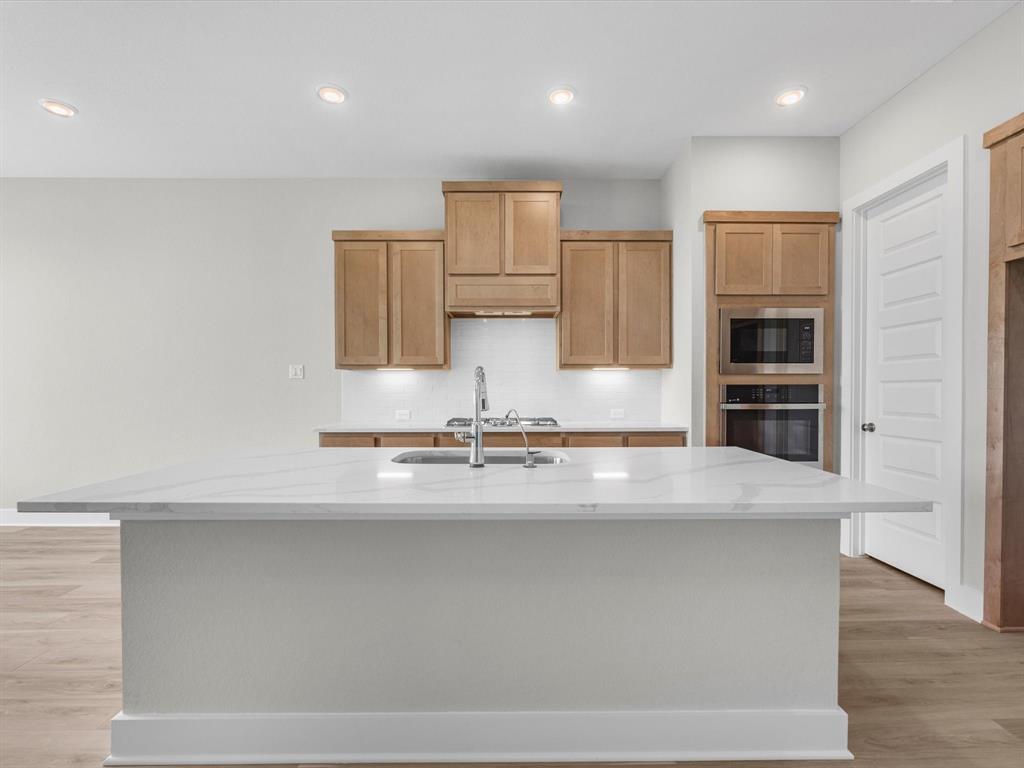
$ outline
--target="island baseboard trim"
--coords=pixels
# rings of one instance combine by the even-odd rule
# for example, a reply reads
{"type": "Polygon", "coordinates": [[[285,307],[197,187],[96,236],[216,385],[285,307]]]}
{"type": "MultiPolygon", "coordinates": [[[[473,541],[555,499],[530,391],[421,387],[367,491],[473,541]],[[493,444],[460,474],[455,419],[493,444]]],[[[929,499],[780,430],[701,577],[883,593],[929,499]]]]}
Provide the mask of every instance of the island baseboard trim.
{"type": "Polygon", "coordinates": [[[125,765],[307,763],[467,762],[694,761],[701,760],[852,759],[847,747],[847,715],[840,707],[816,709],[756,710],[344,713],[168,714],[127,715],[120,713],[111,721],[111,754],[104,765],[125,765]]]}

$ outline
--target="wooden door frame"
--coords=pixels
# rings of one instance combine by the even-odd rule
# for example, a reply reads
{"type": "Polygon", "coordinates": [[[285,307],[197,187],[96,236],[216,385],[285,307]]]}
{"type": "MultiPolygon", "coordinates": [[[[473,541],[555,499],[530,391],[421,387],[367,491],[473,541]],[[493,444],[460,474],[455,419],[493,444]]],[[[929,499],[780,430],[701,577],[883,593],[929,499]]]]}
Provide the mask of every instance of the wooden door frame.
{"type": "MultiPolygon", "coordinates": [[[[940,174],[947,174],[946,193],[955,213],[945,224],[947,239],[945,258],[952,258],[962,276],[964,264],[964,171],[965,137],[960,136],[939,149],[845,201],[842,207],[842,235],[840,369],[838,406],[840,425],[840,451],[839,474],[862,481],[865,475],[865,436],[859,428],[865,417],[866,375],[866,347],[867,211],[940,174]]],[[[944,506],[942,523],[945,540],[946,605],[979,622],[982,615],[982,590],[962,584],[962,548],[964,499],[963,426],[963,380],[961,363],[960,368],[958,413],[949,415],[957,421],[959,434],[960,504],[955,510],[944,506]]],[[[841,552],[851,556],[865,555],[865,523],[863,514],[855,513],[842,525],[841,552]]],[[[953,340],[953,355],[963,359],[963,283],[962,279],[959,289],[945,294],[953,304],[951,329],[958,331],[953,340]]]]}

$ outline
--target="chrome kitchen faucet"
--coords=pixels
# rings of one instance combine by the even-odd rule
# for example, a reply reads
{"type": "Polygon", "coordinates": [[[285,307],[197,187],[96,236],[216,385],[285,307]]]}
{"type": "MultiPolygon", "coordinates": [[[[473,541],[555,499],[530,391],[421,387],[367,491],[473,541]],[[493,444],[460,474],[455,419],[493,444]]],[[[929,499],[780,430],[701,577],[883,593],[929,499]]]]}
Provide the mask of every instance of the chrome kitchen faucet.
{"type": "Polygon", "coordinates": [[[482,412],[489,410],[485,372],[482,366],[476,366],[474,374],[475,383],[474,394],[474,419],[471,425],[471,433],[456,432],[455,436],[458,441],[470,443],[469,468],[481,468],[485,466],[485,459],[483,445],[483,422],[481,416],[482,412]]]}

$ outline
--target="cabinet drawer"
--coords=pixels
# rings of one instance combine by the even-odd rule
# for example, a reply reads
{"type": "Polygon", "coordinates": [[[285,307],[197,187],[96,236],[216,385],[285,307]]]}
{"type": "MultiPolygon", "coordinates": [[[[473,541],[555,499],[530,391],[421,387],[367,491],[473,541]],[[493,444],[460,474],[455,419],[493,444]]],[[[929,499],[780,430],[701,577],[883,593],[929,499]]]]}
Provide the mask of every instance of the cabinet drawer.
{"type": "Polygon", "coordinates": [[[427,447],[434,447],[434,435],[431,433],[415,433],[413,434],[383,434],[379,436],[379,443],[380,447],[412,448],[427,447]]]}
{"type": "Polygon", "coordinates": [[[681,433],[650,433],[646,434],[631,434],[626,436],[626,443],[627,447],[685,447],[685,435],[681,433]]]}
{"type": "Polygon", "coordinates": [[[566,440],[567,447],[623,447],[624,443],[624,435],[620,434],[568,434],[566,440]]]}
{"type": "MultiPolygon", "coordinates": [[[[521,434],[503,433],[485,433],[484,442],[484,448],[523,448],[523,442],[521,434]]],[[[530,448],[541,448],[562,447],[562,438],[560,434],[554,433],[528,433],[530,448]]],[[[459,442],[450,434],[441,434],[438,439],[438,447],[459,447],[468,448],[467,444],[459,442]]]]}
{"type": "Polygon", "coordinates": [[[448,278],[447,304],[450,309],[496,308],[538,308],[549,309],[556,308],[559,303],[559,282],[556,276],[507,276],[503,277],[452,277],[448,278]]]}
{"type": "Polygon", "coordinates": [[[374,436],[369,434],[354,434],[320,433],[320,447],[334,448],[337,447],[374,447],[375,443],[374,436]]]}

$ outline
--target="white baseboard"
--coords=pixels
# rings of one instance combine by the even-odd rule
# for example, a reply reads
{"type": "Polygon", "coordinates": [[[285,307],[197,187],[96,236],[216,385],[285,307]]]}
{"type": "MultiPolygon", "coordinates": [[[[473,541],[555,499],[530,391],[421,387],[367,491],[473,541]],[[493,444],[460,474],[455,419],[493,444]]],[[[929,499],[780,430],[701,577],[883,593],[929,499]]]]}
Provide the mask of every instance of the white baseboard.
{"type": "Polygon", "coordinates": [[[537,712],[290,713],[127,715],[120,713],[111,722],[111,754],[104,765],[442,762],[688,761],[697,760],[851,759],[847,746],[847,715],[837,707],[814,710],[573,711],[537,712]]]}
{"type": "Polygon", "coordinates": [[[978,623],[982,621],[984,610],[984,601],[983,592],[977,588],[961,584],[949,587],[945,591],[945,604],[967,617],[978,623]]]}
{"type": "Polygon", "coordinates": [[[20,513],[14,508],[0,508],[0,526],[115,526],[119,524],[117,520],[110,520],[106,513],[20,513]]]}

